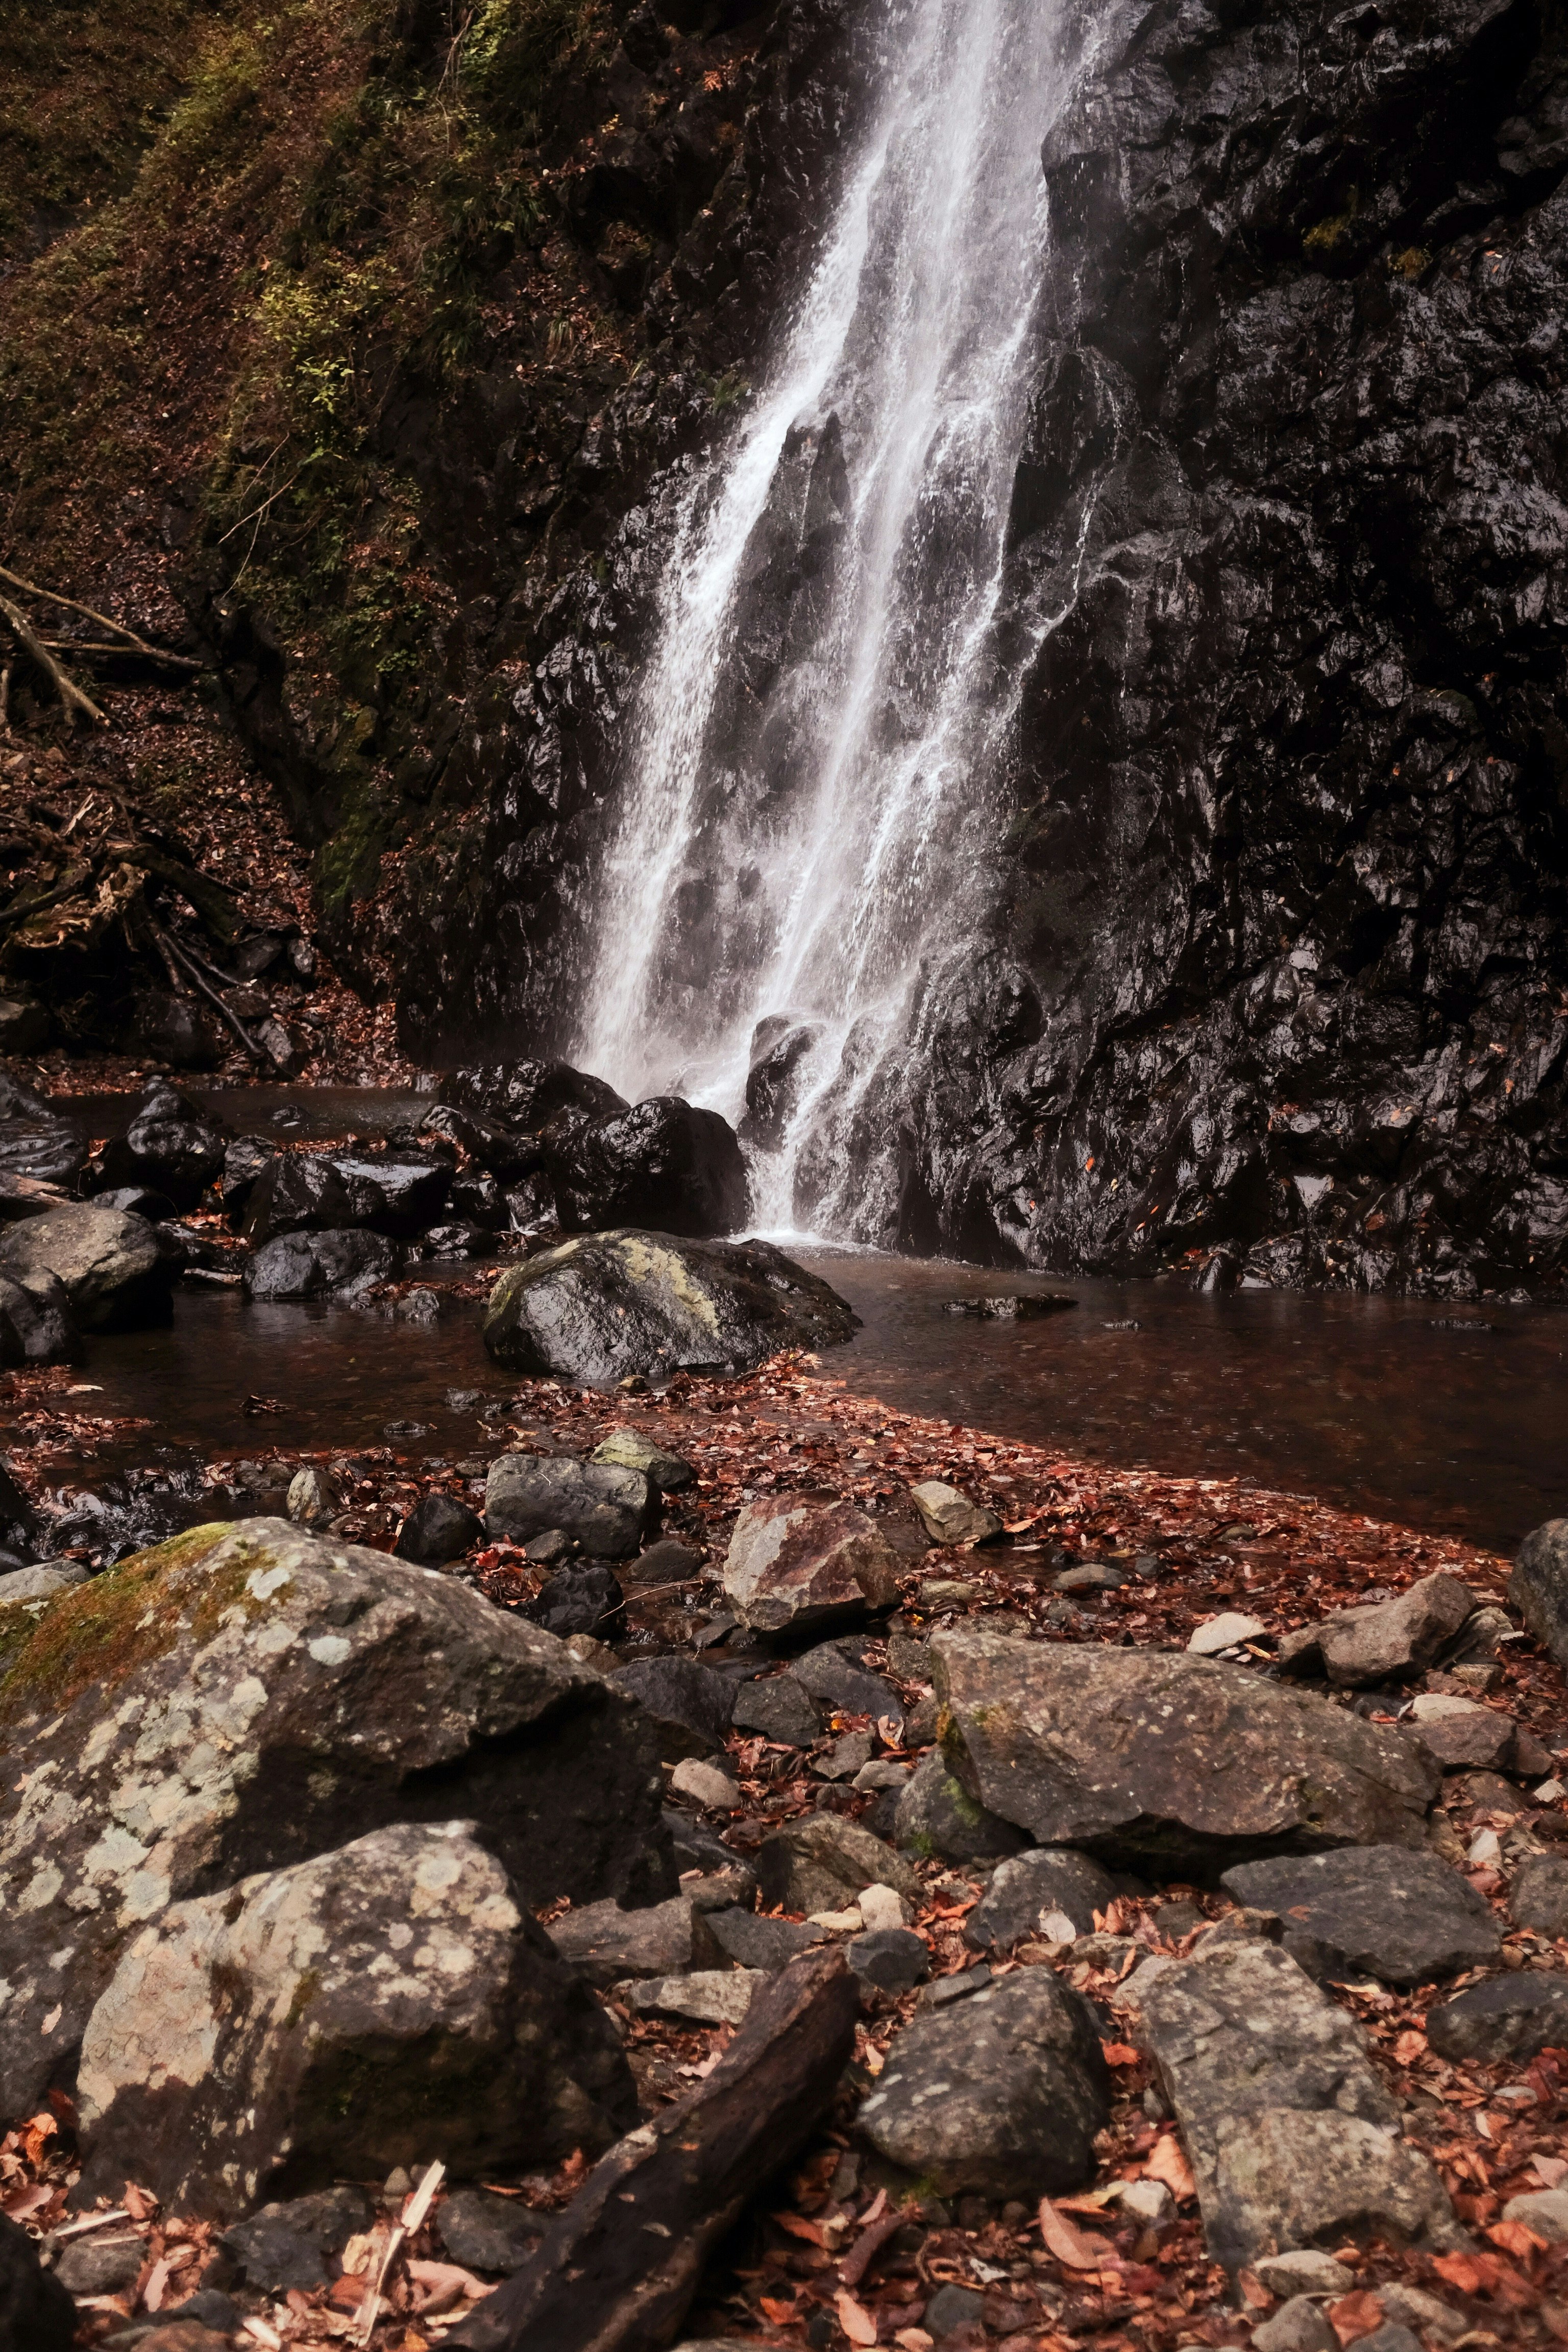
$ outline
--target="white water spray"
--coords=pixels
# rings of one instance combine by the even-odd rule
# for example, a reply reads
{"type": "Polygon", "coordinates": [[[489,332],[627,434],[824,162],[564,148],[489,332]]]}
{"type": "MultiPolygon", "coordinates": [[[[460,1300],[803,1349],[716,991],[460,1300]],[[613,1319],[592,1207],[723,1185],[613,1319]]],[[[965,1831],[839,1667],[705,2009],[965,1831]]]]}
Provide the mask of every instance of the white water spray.
{"type": "MultiPolygon", "coordinates": [[[[836,1120],[904,1036],[918,962],[973,934],[994,842],[996,748],[1014,700],[994,642],[1007,508],[1021,439],[1047,231],[1038,149],[1066,91],[1065,6],[1018,0],[893,0],[880,29],[879,90],[812,282],[736,437],[688,496],[663,591],[658,639],[638,695],[620,819],[598,889],[599,957],[582,1019],[577,1057],[632,1097],[675,1090],[739,1118],[757,1021],[790,1013],[816,1026],[784,1134],[753,1168],[759,1224],[785,1230],[794,1223],[796,1163],[831,1103],[836,1120]],[[832,527],[818,578],[792,576],[784,653],[757,667],[751,601],[780,539],[780,512],[815,457],[821,458],[832,527]]],[[[853,1202],[828,1200],[820,1222],[853,1232],[853,1202]]]]}

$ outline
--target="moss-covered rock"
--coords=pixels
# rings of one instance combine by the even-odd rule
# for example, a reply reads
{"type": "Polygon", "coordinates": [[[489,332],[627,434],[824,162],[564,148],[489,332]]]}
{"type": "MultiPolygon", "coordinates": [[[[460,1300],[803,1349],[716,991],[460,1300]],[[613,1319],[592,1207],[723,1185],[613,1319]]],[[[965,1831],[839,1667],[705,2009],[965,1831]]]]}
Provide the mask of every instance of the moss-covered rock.
{"type": "Polygon", "coordinates": [[[12,1989],[0,2015],[0,2107],[22,2113],[68,2054],[128,1938],[175,1900],[230,1886],[246,1874],[289,1866],[395,1821],[473,1820],[532,1906],[560,1895],[653,1900],[674,1888],[668,1840],[659,1824],[658,1738],[642,1711],[547,1633],[498,1611],[466,1585],[377,1552],[315,1538],[278,1519],[195,1528],[43,1606],[0,1610],[0,1750],[11,1766],[0,1811],[0,1974],[12,1989]]]}

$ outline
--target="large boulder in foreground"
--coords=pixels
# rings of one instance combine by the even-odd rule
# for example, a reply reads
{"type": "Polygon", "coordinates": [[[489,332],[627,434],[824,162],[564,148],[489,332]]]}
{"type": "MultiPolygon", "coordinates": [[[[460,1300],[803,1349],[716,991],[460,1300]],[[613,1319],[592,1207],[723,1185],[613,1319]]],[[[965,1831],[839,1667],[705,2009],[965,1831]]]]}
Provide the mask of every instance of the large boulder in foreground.
{"type": "Polygon", "coordinates": [[[769,1244],[686,1241],[666,1234],[627,1229],[577,1237],[525,1261],[502,1276],[491,1294],[482,1328],[486,1348],[495,1360],[514,1372],[561,1376],[586,1385],[609,1386],[630,1374],[667,1374],[683,1367],[751,1370],[779,1349],[829,1346],[848,1339],[859,1319],[838,1295],[769,1244]]]}
{"type": "Polygon", "coordinates": [[[1229,1942],[1163,1970],[1150,1983],[1142,2002],[1144,2032],[1193,2165],[1209,2252],[1232,2273],[1265,2255],[1300,2247],[1334,2245],[1371,2229],[1396,2242],[1456,2243],[1460,2235],[1441,2181],[1429,2162],[1397,2137],[1398,2109],[1370,2062],[1361,2025],[1320,1991],[1291,1957],[1267,1941],[1229,1942]]]}
{"type": "Polygon", "coordinates": [[[1243,1667],[1181,1654],[1014,1640],[976,1631],[937,1633],[930,1643],[946,1761],[971,1797],[1046,1844],[1071,1844],[1214,1877],[1219,1870],[1266,1853],[1305,1852],[1345,1844],[1418,1845],[1442,1776],[1419,1746],[1310,1694],[1266,1681],[1243,1667]]]}
{"type": "Polygon", "coordinates": [[[245,1294],[256,1300],[297,1300],[330,1297],[352,1298],[392,1276],[401,1262],[396,1244],[374,1231],[350,1228],[323,1231],[301,1230],[276,1235],[258,1248],[244,1269],[245,1294]]]}
{"type": "Polygon", "coordinates": [[[883,2156],[948,2196],[968,2191],[996,2199],[1060,2193],[1081,2186],[1094,2176],[1096,2135],[1110,2120],[1110,2080],[1093,2013],[1081,1996],[1060,1982],[1049,1968],[1028,1967],[911,2021],[894,2037],[875,2087],[858,2110],[858,2128],[883,2156]]]}
{"type": "Polygon", "coordinates": [[[614,2027],[520,1905],[503,1869],[461,1822],[387,1827],[289,1870],[249,1877],[231,1890],[171,1905],[131,1942],[87,2023],[79,2079],[79,2117],[89,2158],[78,2196],[119,2198],[127,2178],[151,2188],[166,2206],[233,2219],[284,2182],[291,2193],[440,2158],[458,2178],[604,2147],[637,2118],[636,2091],[614,2027]]]}
{"type": "Polygon", "coordinates": [[[453,1166],[445,1159],[407,1155],[290,1153],[273,1155],[256,1178],[247,1198],[244,1221],[245,1237],[258,1245],[283,1233],[368,1228],[397,1238],[422,1233],[439,1219],[452,1184],[453,1166]]]}
{"type": "Polygon", "coordinates": [[[118,2197],[129,2177],[170,2205],[233,2219],[283,2184],[293,2193],[439,2158],[458,2178],[604,2147],[637,2117],[637,2096],[611,2021],[522,1909],[500,1862],[474,1840],[466,1820],[376,1830],[341,1850],[167,1908],[134,1938],[87,2022],[78,2088],[88,2162],[77,2197],[118,2197]]]}
{"type": "Polygon", "coordinates": [[[671,1097],[651,1098],[605,1118],[565,1122],[546,1131],[547,1160],[561,1223],[567,1231],[596,1230],[635,1224],[693,1239],[731,1233],[745,1222],[750,1192],[743,1157],[735,1133],[720,1114],[671,1097]]]}
{"type": "Polygon", "coordinates": [[[7,1226],[0,1235],[0,1271],[23,1283],[42,1276],[53,1276],[65,1291],[76,1325],[87,1331],[136,1328],[167,1313],[170,1291],[178,1271],[178,1260],[163,1245],[153,1225],[139,1215],[86,1202],[7,1226]]]}
{"type": "Polygon", "coordinates": [[[801,1635],[860,1622],[869,1611],[890,1609],[897,1601],[902,1561],[872,1519],[850,1506],[800,1495],[774,1494],[747,1504],[737,1518],[722,1571],[723,1591],[743,1625],[768,1637],[801,1635]]]}
{"type": "Polygon", "coordinates": [[[659,1739],[637,1706],[547,1633],[499,1611],[460,1582],[373,1551],[314,1538],[279,1519],[198,1528],[64,1593],[39,1612],[26,1603],[0,1611],[0,1748],[8,1766],[0,1800],[0,1975],[11,1989],[0,2014],[0,2109],[25,2113],[68,2054],[131,1937],[174,1901],[223,1889],[257,1872],[283,1869],[394,1822],[471,1818],[531,1908],[562,1895],[649,1903],[675,1890],[670,1848],[660,1821],[659,1739]]]}

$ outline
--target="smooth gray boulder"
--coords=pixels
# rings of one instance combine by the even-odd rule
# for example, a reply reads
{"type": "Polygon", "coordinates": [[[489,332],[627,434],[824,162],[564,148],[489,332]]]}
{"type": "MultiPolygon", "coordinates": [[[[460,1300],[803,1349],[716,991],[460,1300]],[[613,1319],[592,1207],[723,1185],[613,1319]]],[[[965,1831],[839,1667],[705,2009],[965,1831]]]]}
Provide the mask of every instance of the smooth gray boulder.
{"type": "Polygon", "coordinates": [[[1068,1849],[1041,1848],[1000,1862],[981,1901],[970,1914],[963,1929],[964,1940],[976,1948],[1003,1954],[1027,1937],[1049,1935],[1048,1922],[1053,1915],[1068,1919],[1078,1935],[1093,1932],[1096,1912],[1105,1913],[1115,1897],[1115,1885],[1110,1874],[1090,1856],[1068,1849]]]}
{"type": "Polygon", "coordinates": [[[665,1233],[624,1229],[582,1235],[531,1257],[501,1276],[491,1294],[483,1324],[484,1344],[491,1356],[513,1372],[559,1375],[592,1386],[609,1386],[632,1374],[659,1375],[684,1367],[752,1369],[779,1349],[830,1346],[849,1338],[859,1319],[831,1288],[768,1244],[685,1241],[665,1233]]]}
{"type": "Polygon", "coordinates": [[[1557,1976],[1533,1970],[1507,1973],[1470,1986],[1447,2003],[1427,2010],[1426,2033],[1430,2047],[1445,2059],[1526,2063],[1542,2049],[1568,2046],[1568,1981],[1557,1976]]]}
{"type": "Polygon", "coordinates": [[[763,1906],[810,1916],[846,1910],[867,1885],[884,1885],[916,1901],[922,1892],[916,1874],[893,1849],[864,1829],[830,1812],[820,1812],[802,1817],[765,1837],[754,1859],[763,1906]]]}
{"type": "Polygon", "coordinates": [[[1542,1524],[1528,1534],[1519,1549],[1506,1596],[1531,1635],[1562,1664],[1568,1664],[1568,1518],[1556,1518],[1542,1524]]]}
{"type": "Polygon", "coordinates": [[[932,1748],[921,1760],[899,1793],[893,1818],[895,1844],[919,1859],[962,1862],[1017,1854],[1028,1842],[1022,1832],[974,1801],[948,1769],[940,1750],[932,1748]]]}
{"type": "Polygon", "coordinates": [[[1414,1987],[1496,1961],[1501,1938],[1489,1906],[1460,1874],[1433,1853],[1382,1845],[1345,1848],[1316,1855],[1275,1857],[1235,1867],[1223,1874],[1222,1885],[1243,1906],[1279,1914],[1284,1927],[1283,1947],[1315,1979],[1370,1975],[1394,1986],[1414,1987]]]}
{"type": "Polygon", "coordinates": [[[79,2197],[119,2196],[130,2177],[172,2208],[232,2216],[250,2210],[286,2169],[290,2187],[325,2187],[337,2178],[383,2179],[393,2168],[439,2158],[458,2176],[605,2147],[637,2116],[636,2090],[613,2026],[523,1909],[502,1866],[461,1822],[392,1825],[292,1868],[247,1878],[230,1890],[170,1905],[130,1943],[87,2022],[77,2085],[86,2159],[79,2197]]]}
{"type": "Polygon", "coordinates": [[[69,2053],[129,1938],[169,1904],[331,1850],[392,1822],[472,1817],[532,1908],[561,1895],[653,1901],[675,1890],[656,1733],[633,1703],[547,1633],[500,1611],[458,1580],[268,1519],[198,1527],[49,1601],[0,1611],[0,1749],[11,1766],[0,1792],[0,1974],[11,1990],[0,2014],[0,2105],[27,2113],[69,2053]]]}
{"type": "Polygon", "coordinates": [[[1292,1672],[1322,1671],[1337,1687],[1361,1687],[1405,1679],[1427,1668],[1480,1604],[1479,1596],[1455,1576],[1440,1571],[1426,1576],[1389,1600],[1340,1610],[1311,1630],[1312,1644],[1294,1644],[1289,1656],[1292,1672]]]}
{"type": "Polygon", "coordinates": [[[1094,2138],[1110,2118],[1110,2081],[1092,2011],[1082,1998],[1042,1967],[1023,1969],[950,2006],[924,2011],[895,2036],[874,2089],[860,2105],[856,2128],[886,2158],[949,2196],[967,2191],[994,2198],[1057,2194],[1081,2186],[1095,2171],[1094,2138]]]}
{"type": "Polygon", "coordinates": [[[523,1544],[550,1529],[562,1530],[595,1559],[626,1559],[637,1552],[653,1510],[652,1490],[643,1472],[624,1466],[580,1461],[571,1457],[506,1454],[492,1461],[487,1477],[484,1517],[489,1536],[523,1544]]]}
{"type": "Polygon", "coordinates": [[[1308,2294],[1291,2296],[1273,2316],[1254,2329],[1251,2341],[1255,2352],[1340,2352],[1339,2338],[1320,2305],[1308,2294]]]}
{"type": "Polygon", "coordinates": [[[1044,1844],[1071,1844],[1204,1875],[1265,1853],[1373,1843],[1422,1844],[1426,1814],[1441,1783],[1437,1766],[1414,1743],[1306,1691],[1266,1682],[1244,1666],[1181,1654],[1014,1640],[984,1632],[938,1633],[931,1643],[947,1764],[971,1796],[1044,1844]]]}
{"type": "Polygon", "coordinates": [[[47,1600],[75,1585],[87,1581],[89,1571],[73,1559],[42,1561],[0,1573],[0,1609],[19,1601],[47,1600]]]}
{"type": "Polygon", "coordinates": [[[737,1517],[722,1571],[724,1596],[744,1626],[767,1637],[796,1636],[860,1621],[869,1611],[889,1609],[896,1602],[902,1561],[870,1518],[851,1506],[794,1494],[773,1494],[746,1504],[737,1517]]]}
{"type": "Polygon", "coordinates": [[[179,1265],[147,1219],[85,1202],[0,1228],[0,1271],[30,1292],[38,1276],[52,1276],[65,1292],[75,1324],[84,1332],[131,1328],[157,1319],[167,1312],[170,1293],[179,1265]]]}
{"type": "Polygon", "coordinates": [[[1193,2166],[1209,2252],[1232,2273],[1267,2253],[1342,2242],[1347,2231],[1371,2224],[1397,2242],[1452,2244],[1458,2233],[1446,2193],[1433,2166],[1397,2138],[1397,2108],[1370,2063],[1361,2027],[1322,1994],[1294,1959],[1271,1942],[1224,1943],[1166,1967],[1145,1987],[1141,2002],[1145,2036],[1193,2166]]]}

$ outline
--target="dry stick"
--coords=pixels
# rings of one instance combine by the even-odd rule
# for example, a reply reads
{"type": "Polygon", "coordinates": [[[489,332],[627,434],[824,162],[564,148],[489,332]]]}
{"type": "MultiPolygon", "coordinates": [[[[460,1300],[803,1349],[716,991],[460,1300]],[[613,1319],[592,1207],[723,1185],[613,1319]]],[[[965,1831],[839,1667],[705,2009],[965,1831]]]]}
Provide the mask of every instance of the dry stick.
{"type": "Polygon", "coordinates": [[[392,2230],[362,2302],[354,2326],[354,2340],[361,2345],[367,2345],[376,2325],[382,2289],[393,2263],[404,2242],[413,2238],[423,2224],[445,2176],[445,2164],[438,2159],[428,2168],[415,2192],[405,2200],[398,2224],[392,2230]]]}
{"type": "MultiPolygon", "coordinates": [[[[95,610],[29,581],[0,566],[0,580],[25,593],[52,603],[96,622],[125,638],[132,646],[145,654],[195,669],[205,666],[187,657],[162,653],[123,625],[95,610]]],[[[109,650],[93,647],[83,650],[109,650]]]]}
{"type": "Polygon", "coordinates": [[[0,665],[0,736],[9,736],[9,694],[12,672],[10,665],[0,665]]]}
{"type": "Polygon", "coordinates": [[[106,716],[77,685],[39,640],[19,609],[4,598],[0,598],[0,614],[25,651],[53,683],[65,707],[83,714],[90,724],[108,725],[106,716]]]}
{"type": "Polygon", "coordinates": [[[90,656],[104,656],[142,658],[195,673],[207,667],[195,659],[146,645],[138,640],[115,645],[103,645],[74,640],[47,638],[39,640],[47,649],[90,656]]]}
{"type": "Polygon", "coordinates": [[[172,951],[195,986],[213,1005],[252,1058],[264,1065],[269,1059],[264,1049],[253,1039],[232,1010],[208,983],[180,944],[164,934],[157,924],[149,917],[154,935],[163,949],[172,951]]]}

